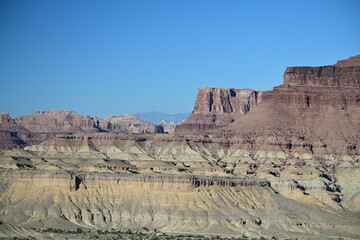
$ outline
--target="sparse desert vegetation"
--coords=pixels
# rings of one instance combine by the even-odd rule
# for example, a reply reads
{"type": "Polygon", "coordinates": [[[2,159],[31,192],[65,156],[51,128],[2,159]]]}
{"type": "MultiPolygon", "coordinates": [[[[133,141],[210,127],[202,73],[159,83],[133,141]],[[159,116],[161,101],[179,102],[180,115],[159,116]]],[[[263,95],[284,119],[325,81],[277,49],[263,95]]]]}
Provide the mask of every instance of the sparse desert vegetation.
{"type": "MultiPolygon", "coordinates": [[[[255,238],[251,238],[244,235],[240,236],[229,237],[225,237],[217,235],[213,236],[207,236],[192,234],[174,234],[158,232],[156,229],[152,230],[145,228],[141,229],[141,231],[137,230],[130,230],[130,229],[122,231],[118,230],[85,230],[78,228],[75,230],[68,230],[49,228],[44,229],[33,229],[37,232],[41,234],[38,236],[16,237],[0,238],[0,240],[37,240],[44,239],[44,237],[50,237],[50,239],[58,240],[62,239],[66,240],[75,239],[86,239],[122,240],[276,240],[280,239],[276,237],[267,238],[263,237],[255,238]]],[[[294,240],[292,239],[283,239],[286,240],[294,240]]]]}

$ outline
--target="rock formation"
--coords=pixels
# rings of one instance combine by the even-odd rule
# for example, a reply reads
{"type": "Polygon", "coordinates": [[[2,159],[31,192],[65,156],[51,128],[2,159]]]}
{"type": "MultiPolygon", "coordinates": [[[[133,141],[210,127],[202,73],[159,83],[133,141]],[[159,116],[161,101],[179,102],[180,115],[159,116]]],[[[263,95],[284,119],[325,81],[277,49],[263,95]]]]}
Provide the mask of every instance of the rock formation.
{"type": "Polygon", "coordinates": [[[158,125],[163,127],[164,133],[174,133],[175,131],[176,124],[173,122],[167,122],[163,120],[158,124],[158,125]]]}
{"type": "Polygon", "coordinates": [[[338,61],[334,66],[339,67],[359,67],[360,65],[360,55],[356,55],[356,56],[351,57],[347,59],[338,61]]]}
{"type": "Polygon", "coordinates": [[[261,102],[262,96],[265,92],[248,89],[216,88],[208,88],[202,87],[199,88],[193,112],[187,119],[176,126],[175,132],[179,133],[204,132],[204,131],[217,129],[226,126],[244,115],[261,102]]]}
{"type": "Polygon", "coordinates": [[[0,130],[0,149],[14,149],[23,147],[27,144],[20,138],[19,139],[17,132],[4,130],[0,130]]]}
{"type": "MultiPolygon", "coordinates": [[[[338,67],[335,65],[314,68],[306,67],[306,72],[303,67],[295,67],[287,68],[284,75],[284,85],[277,87],[263,97],[263,101],[252,111],[239,120],[228,126],[223,130],[236,135],[240,134],[250,136],[255,141],[268,141],[268,148],[272,148],[272,142],[274,137],[288,143],[288,149],[295,152],[300,150],[305,140],[313,153],[324,154],[328,153],[345,154],[357,154],[360,146],[358,146],[360,137],[360,88],[357,86],[360,81],[360,67],[338,67]],[[324,74],[331,68],[330,74],[324,74]]],[[[254,146],[258,145],[254,142],[254,146]]]]}
{"type": "Polygon", "coordinates": [[[17,148],[38,143],[53,137],[57,134],[64,133],[91,132],[96,132],[100,131],[95,122],[89,116],[83,115],[79,115],[75,112],[71,111],[39,111],[32,115],[24,116],[12,119],[8,113],[2,113],[0,119],[0,131],[7,131],[6,138],[0,138],[0,146],[4,149],[8,149],[17,148]]]}
{"type": "Polygon", "coordinates": [[[80,115],[75,112],[71,111],[36,111],[35,115],[31,115],[15,118],[15,122],[29,130],[30,132],[39,133],[62,133],[85,132],[99,132],[99,129],[95,122],[89,116],[85,115],[80,115]]]}
{"type": "Polygon", "coordinates": [[[272,149],[261,148],[267,146],[257,141],[258,148],[254,148],[254,143],[246,136],[226,138],[215,135],[137,135],[106,133],[63,135],[34,146],[27,147],[22,151],[3,151],[0,159],[2,171],[0,177],[5,186],[1,193],[2,213],[0,219],[9,224],[21,224],[26,227],[68,227],[85,226],[89,228],[112,228],[119,229],[148,227],[167,232],[205,233],[234,235],[291,237],[308,236],[320,238],[338,236],[356,239],[360,234],[357,227],[360,223],[358,215],[359,210],[359,155],[340,155],[334,154],[322,155],[311,152],[305,140],[303,151],[287,152],[285,143],[274,141],[272,149]],[[33,209],[25,212],[20,209],[33,209]]]}
{"type": "Polygon", "coordinates": [[[28,135],[30,135],[29,131],[22,126],[16,123],[14,119],[11,118],[7,112],[0,114],[0,149],[8,149],[19,148],[25,146],[25,143],[23,139],[31,137],[28,135]]]}
{"type": "Polygon", "coordinates": [[[0,149],[11,149],[39,143],[53,137],[57,134],[68,134],[84,132],[112,132],[135,133],[164,133],[164,127],[158,124],[158,125],[140,120],[138,116],[132,115],[123,115],[118,117],[110,116],[103,120],[96,118],[98,117],[91,118],[86,115],[80,115],[73,111],[38,111],[33,115],[23,116],[12,119],[7,112],[0,115],[0,133],[2,137],[0,139],[0,149]]]}
{"type": "Polygon", "coordinates": [[[109,116],[103,120],[99,120],[99,127],[104,130],[107,131],[112,132],[135,133],[162,133],[164,132],[163,127],[149,122],[143,121],[139,119],[139,116],[135,115],[122,115],[118,117],[113,116],[109,116]]]}
{"type": "MultiPolygon", "coordinates": [[[[146,228],[173,233],[220,234],[231,236],[266,237],[309,239],[360,239],[360,156],[359,152],[360,126],[360,88],[354,85],[358,81],[357,66],[349,66],[356,58],[331,67],[341,75],[324,75],[329,66],[303,70],[303,66],[285,71],[284,84],[263,95],[261,102],[249,112],[224,127],[198,134],[132,134],[101,132],[90,133],[62,134],[35,145],[18,150],[1,150],[0,156],[0,221],[5,224],[15,225],[24,228],[42,228],[47,227],[73,229],[80,227],[92,229],[137,229],[146,228]]],[[[220,100],[231,98],[231,91],[209,90],[215,95],[207,101],[198,102],[193,112],[216,112],[230,114],[241,109],[232,99],[228,101],[220,100]]],[[[6,115],[2,121],[12,124],[6,115]]],[[[197,99],[206,99],[206,94],[197,99]]]]}
{"type": "Polygon", "coordinates": [[[346,60],[338,61],[338,63],[334,65],[319,67],[288,67],[285,72],[284,77],[284,84],[287,85],[320,86],[345,87],[360,87],[360,55],[355,56],[346,60]]]}

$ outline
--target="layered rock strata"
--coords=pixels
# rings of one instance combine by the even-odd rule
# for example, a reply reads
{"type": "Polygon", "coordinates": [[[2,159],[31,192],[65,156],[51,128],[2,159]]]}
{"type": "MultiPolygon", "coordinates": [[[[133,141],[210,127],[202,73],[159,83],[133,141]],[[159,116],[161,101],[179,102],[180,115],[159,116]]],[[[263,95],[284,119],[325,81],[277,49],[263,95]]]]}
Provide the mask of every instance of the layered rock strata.
{"type": "Polygon", "coordinates": [[[1,171],[0,178],[3,183],[0,192],[1,211],[0,220],[10,224],[32,227],[74,228],[79,226],[89,228],[139,229],[145,227],[167,232],[177,232],[257,236],[300,237],[346,237],[356,239],[360,234],[357,227],[360,223],[359,216],[359,155],[343,154],[345,155],[312,153],[306,141],[298,141],[304,144],[294,144],[294,153],[286,149],[288,142],[274,142],[271,150],[263,150],[268,147],[267,142],[257,142],[258,148],[254,148],[253,143],[245,136],[225,138],[214,135],[203,136],[189,135],[136,135],[100,133],[59,136],[38,145],[28,147],[24,150],[3,151],[0,156],[1,168],[6,170],[1,171]]]}
{"type": "Polygon", "coordinates": [[[115,116],[109,116],[103,120],[98,120],[99,124],[99,127],[103,130],[111,132],[135,133],[163,133],[164,131],[163,127],[161,125],[157,125],[152,123],[140,120],[139,116],[135,115],[122,115],[117,117],[115,116]]]}
{"type": "MultiPolygon", "coordinates": [[[[260,104],[249,112],[225,127],[200,134],[143,134],[93,133],[62,134],[36,145],[26,147],[21,150],[0,150],[0,222],[23,227],[37,227],[110,229],[147,228],[165,232],[215,234],[255,237],[264,236],[268,237],[308,239],[360,239],[360,156],[359,152],[360,104],[360,88],[346,85],[341,82],[336,86],[311,84],[301,79],[312,79],[312,73],[307,77],[296,77],[264,95],[260,104]]],[[[225,104],[222,111],[232,109],[225,104]]]]}
{"type": "Polygon", "coordinates": [[[319,67],[288,67],[284,74],[284,85],[294,85],[317,86],[347,87],[360,87],[360,55],[355,56],[346,60],[338,61],[338,63],[334,65],[325,66],[319,67]]]}
{"type": "Polygon", "coordinates": [[[199,88],[193,112],[187,119],[176,126],[175,132],[181,133],[204,132],[204,131],[217,129],[228,125],[248,112],[258,104],[261,100],[264,92],[247,89],[219,88],[208,88],[202,87],[199,88]]]}
{"type": "Polygon", "coordinates": [[[31,137],[30,132],[22,126],[16,123],[14,119],[11,118],[7,112],[3,112],[5,113],[0,114],[0,149],[12,149],[24,147],[26,144],[23,139],[27,139],[31,137]]]}
{"type": "Polygon", "coordinates": [[[15,118],[15,122],[25,128],[31,132],[36,133],[61,133],[84,132],[99,132],[99,129],[95,122],[89,116],[85,115],[80,115],[75,112],[71,111],[38,111],[33,115],[24,116],[15,118]]]}
{"type": "Polygon", "coordinates": [[[91,118],[86,115],[80,115],[72,111],[39,111],[32,115],[24,116],[12,119],[7,112],[0,114],[0,133],[2,137],[0,139],[0,149],[10,149],[19,148],[27,145],[31,145],[39,143],[53,137],[57,134],[68,134],[84,132],[112,132],[135,133],[164,133],[164,127],[160,124],[155,124],[139,120],[139,116],[133,115],[110,116],[103,120],[96,118],[98,117],[91,118]]]}
{"type": "MultiPolygon", "coordinates": [[[[258,147],[257,141],[268,141],[268,149],[272,149],[272,141],[280,141],[288,143],[287,151],[295,152],[299,152],[298,146],[306,141],[310,150],[315,153],[324,154],[336,154],[353,155],[358,154],[360,134],[360,89],[356,85],[360,80],[359,70],[358,67],[331,67],[336,69],[345,74],[337,76],[337,85],[333,85],[330,80],[319,85],[314,85],[314,81],[304,81],[304,79],[314,79],[313,73],[317,71],[324,72],[329,66],[312,68],[306,76],[293,73],[303,72],[303,67],[293,67],[290,74],[288,68],[284,76],[284,85],[277,87],[263,97],[263,101],[252,111],[244,116],[241,121],[237,121],[225,128],[223,131],[231,135],[239,135],[248,136],[250,140],[254,143],[254,148],[258,147]],[[349,86],[349,82],[354,83],[354,86],[349,86]],[[292,81],[289,81],[289,73],[291,76],[292,81]],[[352,76],[351,81],[349,80],[348,76],[352,76]]],[[[331,74],[331,79],[335,76],[331,74]]]]}

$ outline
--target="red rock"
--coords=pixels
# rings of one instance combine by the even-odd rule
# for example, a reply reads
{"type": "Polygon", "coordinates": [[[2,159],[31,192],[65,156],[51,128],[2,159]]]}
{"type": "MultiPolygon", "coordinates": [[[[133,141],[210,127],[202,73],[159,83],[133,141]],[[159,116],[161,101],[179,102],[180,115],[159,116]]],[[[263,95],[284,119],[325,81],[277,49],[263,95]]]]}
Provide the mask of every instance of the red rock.
{"type": "Polygon", "coordinates": [[[20,125],[23,126],[31,132],[36,133],[62,133],[85,132],[99,132],[99,130],[95,123],[93,119],[86,115],[80,115],[75,112],[71,111],[39,111],[32,115],[15,118],[15,122],[20,125]]]}
{"type": "Polygon", "coordinates": [[[347,59],[338,61],[334,66],[341,67],[349,67],[360,66],[360,55],[356,55],[356,56],[351,57],[347,59]]]}
{"type": "Polygon", "coordinates": [[[18,137],[17,132],[2,130],[0,130],[0,149],[13,149],[20,148],[26,145],[26,144],[22,139],[18,137]]]}
{"type": "Polygon", "coordinates": [[[39,143],[53,137],[57,134],[70,134],[84,132],[90,133],[104,131],[130,133],[164,133],[164,127],[162,126],[140,120],[138,116],[130,115],[123,115],[118,117],[112,116],[107,117],[104,121],[96,117],[92,118],[86,115],[80,115],[72,111],[39,111],[34,115],[24,116],[12,119],[7,112],[0,115],[0,131],[2,131],[0,142],[0,149],[7,149],[16,148],[20,146],[31,145],[39,143]]]}
{"type": "Polygon", "coordinates": [[[29,131],[22,126],[16,123],[14,119],[10,117],[8,113],[4,112],[4,113],[0,114],[0,149],[9,149],[18,148],[26,145],[25,144],[24,139],[29,139],[33,136],[31,136],[29,131]]]}
{"type": "Polygon", "coordinates": [[[340,61],[334,65],[318,67],[288,67],[284,74],[284,84],[289,85],[295,85],[318,86],[332,86],[355,87],[360,87],[360,55],[344,60],[340,61]]]}
{"type": "MultiPolygon", "coordinates": [[[[354,155],[358,154],[360,134],[360,90],[359,86],[360,78],[359,72],[360,68],[348,66],[343,67],[327,66],[322,67],[295,67],[287,68],[284,77],[284,84],[267,93],[259,105],[239,120],[231,124],[224,129],[234,135],[251,136],[256,145],[260,146],[259,142],[262,141],[262,149],[266,148],[269,149],[273,148],[272,144],[269,139],[276,137],[281,142],[286,142],[290,144],[295,141],[303,143],[296,143],[301,144],[311,147],[311,151],[317,153],[328,153],[347,154],[354,155]]],[[[346,61],[347,66],[351,61],[346,61]]]]}
{"type": "Polygon", "coordinates": [[[174,132],[201,132],[220,128],[228,125],[248,112],[258,104],[261,100],[264,92],[247,89],[219,88],[209,88],[201,87],[199,89],[193,113],[184,121],[177,125],[174,132]]]}

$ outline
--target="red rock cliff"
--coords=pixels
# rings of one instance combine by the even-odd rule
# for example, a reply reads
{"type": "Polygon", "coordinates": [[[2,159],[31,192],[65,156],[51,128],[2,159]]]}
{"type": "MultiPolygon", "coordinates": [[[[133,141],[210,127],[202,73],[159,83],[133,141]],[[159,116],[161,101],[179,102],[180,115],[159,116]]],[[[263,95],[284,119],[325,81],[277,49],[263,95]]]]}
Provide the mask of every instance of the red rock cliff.
{"type": "Polygon", "coordinates": [[[248,112],[260,102],[263,94],[263,92],[250,89],[217,88],[212,88],[200,87],[198,92],[193,113],[183,122],[176,126],[175,132],[199,132],[221,128],[231,123],[248,112]]]}
{"type": "Polygon", "coordinates": [[[318,67],[289,67],[284,74],[284,85],[278,86],[264,96],[261,103],[257,107],[242,118],[226,127],[232,134],[251,136],[254,146],[260,145],[256,143],[262,141],[266,146],[261,147],[271,149],[274,143],[266,142],[275,137],[278,141],[287,142],[291,152],[296,144],[308,146],[310,150],[321,154],[326,153],[349,154],[355,155],[359,154],[360,124],[360,76],[359,72],[360,67],[350,65],[355,59],[340,61],[337,65],[318,67]],[[342,66],[338,67],[340,62],[342,66]]]}
{"type": "Polygon", "coordinates": [[[316,67],[288,67],[284,74],[284,84],[289,85],[295,85],[318,86],[331,86],[354,87],[360,87],[360,55],[344,60],[340,61],[335,65],[316,67]]]}

